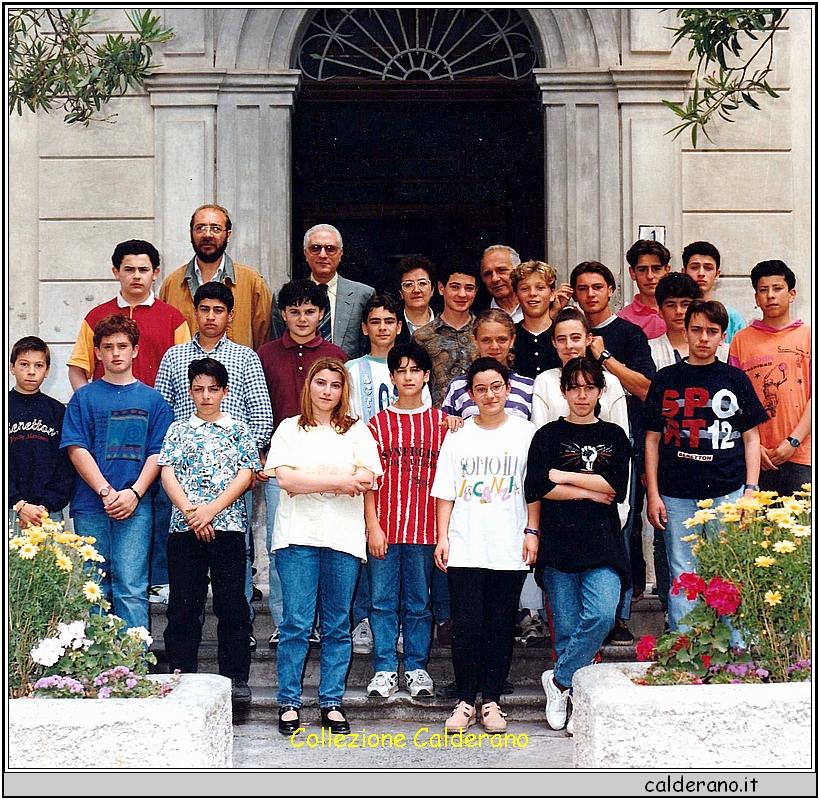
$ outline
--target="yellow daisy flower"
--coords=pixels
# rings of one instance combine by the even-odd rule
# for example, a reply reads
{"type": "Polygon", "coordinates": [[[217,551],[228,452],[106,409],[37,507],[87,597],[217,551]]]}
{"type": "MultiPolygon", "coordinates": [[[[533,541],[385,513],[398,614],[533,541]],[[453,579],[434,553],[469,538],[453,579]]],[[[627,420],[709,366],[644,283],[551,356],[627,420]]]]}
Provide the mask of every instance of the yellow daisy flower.
{"type": "Polygon", "coordinates": [[[772,566],[776,563],[776,559],[771,556],[767,555],[762,555],[755,558],[755,566],[766,568],[768,568],[772,566]]]}
{"type": "Polygon", "coordinates": [[[764,549],[768,549],[771,544],[770,540],[765,540],[760,542],[760,546],[764,549]]]}
{"type": "Polygon", "coordinates": [[[811,533],[811,526],[795,524],[790,529],[794,536],[799,538],[809,536],[811,533]]]}
{"type": "Polygon", "coordinates": [[[810,493],[812,490],[812,484],[810,483],[806,483],[801,485],[801,489],[806,492],[810,493]]]}
{"type": "Polygon", "coordinates": [[[774,606],[782,603],[782,596],[780,591],[774,590],[776,591],[766,591],[764,597],[764,601],[771,606],[774,606]]]}
{"type": "Polygon", "coordinates": [[[100,586],[95,581],[88,581],[83,584],[82,590],[84,595],[89,602],[94,603],[98,602],[103,596],[100,586]]]}
{"type": "Polygon", "coordinates": [[[701,500],[697,502],[698,508],[705,509],[711,507],[713,504],[713,499],[708,497],[707,499],[701,500]]]}
{"type": "Polygon", "coordinates": [[[18,536],[9,540],[9,548],[12,550],[16,550],[25,544],[29,543],[29,538],[22,536],[18,536]]]}
{"type": "Polygon", "coordinates": [[[39,551],[38,547],[30,541],[28,541],[19,548],[18,555],[25,560],[30,560],[34,558],[39,551]]]}
{"type": "Polygon", "coordinates": [[[796,544],[792,541],[788,540],[782,540],[774,543],[772,546],[773,551],[779,554],[785,554],[794,552],[797,548],[796,544]]]}
{"type": "Polygon", "coordinates": [[[84,545],[77,550],[84,560],[103,561],[104,559],[96,550],[95,548],[90,545],[84,545]]]}
{"type": "Polygon", "coordinates": [[[56,561],[58,568],[66,572],[71,572],[74,566],[73,561],[67,556],[61,552],[56,554],[56,561]]]}
{"type": "Polygon", "coordinates": [[[698,535],[693,533],[681,538],[680,540],[684,542],[691,542],[697,539],[698,535]]]}

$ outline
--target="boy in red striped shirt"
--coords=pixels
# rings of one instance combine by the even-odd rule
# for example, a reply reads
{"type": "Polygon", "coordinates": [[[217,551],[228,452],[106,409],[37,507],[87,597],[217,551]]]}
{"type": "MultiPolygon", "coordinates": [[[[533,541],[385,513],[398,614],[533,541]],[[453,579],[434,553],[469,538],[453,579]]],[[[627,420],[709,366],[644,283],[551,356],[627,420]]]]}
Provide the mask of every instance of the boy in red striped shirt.
{"type": "Polygon", "coordinates": [[[365,495],[365,513],[368,535],[368,568],[371,585],[370,625],[374,636],[373,659],[375,674],[367,688],[368,697],[387,697],[399,689],[397,645],[400,607],[404,654],[404,681],[411,696],[433,697],[434,684],[426,670],[432,631],[430,589],[436,540],[435,501],[430,494],[439,452],[447,430],[444,412],[423,403],[422,393],[430,377],[431,359],[425,348],[412,341],[392,347],[388,355],[388,368],[399,399],[373,417],[368,425],[378,445],[384,471],[375,488],[365,495]]]}

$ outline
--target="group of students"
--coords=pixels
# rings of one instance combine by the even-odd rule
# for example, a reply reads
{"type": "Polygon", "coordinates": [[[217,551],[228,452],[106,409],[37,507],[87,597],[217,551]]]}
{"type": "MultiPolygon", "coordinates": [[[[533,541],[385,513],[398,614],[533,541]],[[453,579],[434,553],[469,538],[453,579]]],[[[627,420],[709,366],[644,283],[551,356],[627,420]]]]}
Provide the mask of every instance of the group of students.
{"type": "MultiPolygon", "coordinates": [[[[289,734],[299,729],[304,662],[317,629],[321,640],[320,708],[322,725],[339,734],[351,730],[342,702],[350,659],[357,587],[368,581],[363,610],[372,627],[374,676],[366,693],[386,697],[398,690],[399,635],[402,639],[405,686],[415,698],[434,694],[427,666],[433,628],[434,574],[446,576],[457,704],[444,726],[452,732],[480,722],[489,733],[507,730],[500,699],[512,656],[516,622],[528,574],[545,590],[551,613],[555,666],[542,675],[549,727],[572,731],[571,685],[574,672],[590,663],[615,629],[634,579],[628,548],[640,478],[645,474],[648,521],[655,527],[659,589],[696,564],[682,524],[703,498],[734,498],[764,486],[788,494],[810,477],[810,334],[788,311],[795,297],[794,273],[781,261],[760,262],[751,273],[763,319],[736,333],[724,362],[730,315],[692,276],[669,272],[661,245],[637,242],[627,257],[640,294],[631,309],[662,334],[649,338],[638,325],[608,313],[615,278],[604,265],[584,261],[558,291],[553,268],[536,260],[517,265],[511,277],[525,314],[521,324],[497,307],[473,315],[459,305],[475,275],[463,265],[443,276],[438,290],[469,323],[469,348],[449,353],[435,337],[442,314],[403,338],[400,305],[389,295],[373,295],[363,311],[362,332],[370,340],[370,354],[353,361],[318,333],[325,300],[311,281],[290,281],[276,295],[285,333],[254,352],[227,339],[235,297],[222,282],[203,283],[192,298],[199,332],[162,355],[154,391],[135,377],[141,333],[134,319],[116,312],[97,319],[90,334],[100,378],[74,393],[67,412],[39,390],[51,364],[47,344],[27,336],[12,349],[9,444],[10,521],[15,530],[58,515],[70,498],[77,532],[95,536],[107,564],[104,591],[129,624],[146,624],[151,509],[157,475],[172,506],[167,551],[170,591],[165,641],[170,667],[195,672],[208,577],[218,621],[219,672],[232,679],[234,702],[249,702],[251,612],[247,594],[248,491],[259,480],[266,486],[271,609],[277,626],[279,731],[289,734]],[[631,366],[645,349],[652,360],[648,376],[631,366]],[[572,293],[581,308],[565,305],[572,293]]],[[[669,625],[676,629],[687,610],[685,598],[669,594],[669,625]]],[[[695,246],[691,258],[714,284],[714,257],[695,246]]],[[[543,615],[543,598],[524,607],[543,615]]]]}

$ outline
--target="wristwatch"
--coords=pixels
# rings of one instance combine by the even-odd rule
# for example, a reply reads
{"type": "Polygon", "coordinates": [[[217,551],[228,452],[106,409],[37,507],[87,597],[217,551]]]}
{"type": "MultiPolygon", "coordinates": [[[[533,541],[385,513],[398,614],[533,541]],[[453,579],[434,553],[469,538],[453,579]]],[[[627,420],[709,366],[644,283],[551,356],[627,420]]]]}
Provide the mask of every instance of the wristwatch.
{"type": "Polygon", "coordinates": [[[113,486],[107,485],[105,487],[98,491],[98,495],[102,498],[104,498],[108,496],[112,490],[113,486]]]}
{"type": "Polygon", "coordinates": [[[744,484],[744,490],[759,491],[760,489],[759,485],[757,484],[750,484],[746,483],[748,484],[744,484]]]}
{"type": "Polygon", "coordinates": [[[795,437],[789,436],[790,437],[786,437],[786,439],[791,446],[795,448],[799,447],[801,443],[801,441],[795,437]]]}
{"type": "Polygon", "coordinates": [[[606,360],[612,357],[612,354],[606,349],[604,349],[601,354],[599,358],[599,364],[603,364],[606,360]]]}

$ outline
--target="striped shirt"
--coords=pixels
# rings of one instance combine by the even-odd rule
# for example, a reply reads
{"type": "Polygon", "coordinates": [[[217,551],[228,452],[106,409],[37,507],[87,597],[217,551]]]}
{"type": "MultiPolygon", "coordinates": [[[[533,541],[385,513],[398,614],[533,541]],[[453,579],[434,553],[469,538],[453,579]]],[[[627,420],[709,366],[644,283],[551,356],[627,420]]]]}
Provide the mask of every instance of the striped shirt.
{"type": "Polygon", "coordinates": [[[189,384],[187,372],[189,364],[194,360],[209,357],[216,359],[226,367],[229,377],[228,391],[220,409],[248,426],[260,452],[268,449],[273,431],[273,418],[268,388],[259,357],[251,348],[235,343],[224,336],[209,353],[199,345],[199,332],[190,342],[172,347],[163,356],[154,386],[173,409],[175,421],[188,419],[197,411],[188,391],[189,384]]]}
{"type": "Polygon", "coordinates": [[[388,545],[405,544],[434,545],[436,541],[435,512],[435,500],[430,493],[439,453],[447,431],[441,424],[446,415],[441,410],[428,407],[410,410],[399,409],[390,406],[372,417],[368,426],[377,443],[384,473],[376,482],[376,513],[380,524],[387,537],[388,545]]]}
{"type": "MultiPolygon", "coordinates": [[[[531,418],[534,379],[512,372],[510,376],[511,390],[504,407],[507,413],[527,420],[531,418]]],[[[441,409],[447,414],[459,416],[465,419],[478,414],[478,408],[468,394],[466,376],[461,376],[451,380],[441,409]]]]}

